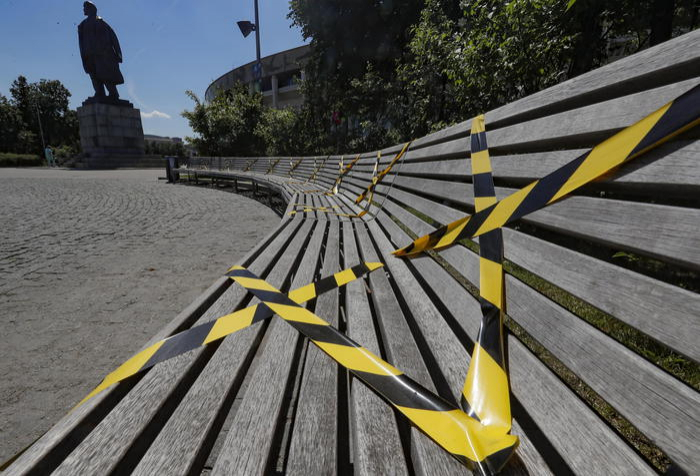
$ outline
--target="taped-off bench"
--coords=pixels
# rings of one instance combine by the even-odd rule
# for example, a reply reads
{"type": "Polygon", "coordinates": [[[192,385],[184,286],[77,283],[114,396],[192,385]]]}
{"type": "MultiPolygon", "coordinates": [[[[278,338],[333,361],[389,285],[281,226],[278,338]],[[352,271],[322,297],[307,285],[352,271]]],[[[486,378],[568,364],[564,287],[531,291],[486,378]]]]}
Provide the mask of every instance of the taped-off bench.
{"type": "Polygon", "coordinates": [[[111,474],[466,474],[470,465],[488,473],[516,474],[651,474],[662,471],[693,474],[700,466],[700,409],[698,359],[700,181],[698,129],[700,110],[700,32],[694,32],[411,143],[357,156],[246,158],[197,158],[176,169],[182,179],[238,190],[270,191],[289,204],[278,228],[152,340],[138,358],[105,380],[98,390],[20,456],[6,473],[111,474]]]}

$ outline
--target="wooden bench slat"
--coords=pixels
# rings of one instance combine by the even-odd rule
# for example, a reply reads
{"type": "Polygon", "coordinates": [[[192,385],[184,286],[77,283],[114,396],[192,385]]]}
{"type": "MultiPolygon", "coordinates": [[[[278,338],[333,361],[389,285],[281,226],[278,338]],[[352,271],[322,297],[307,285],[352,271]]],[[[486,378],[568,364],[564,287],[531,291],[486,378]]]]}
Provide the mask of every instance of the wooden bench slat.
{"type": "MultiPolygon", "coordinates": [[[[247,340],[239,338],[237,334],[225,339],[182,400],[134,471],[135,474],[184,474],[191,471],[204,444],[230,392],[237,392],[243,377],[232,371],[238,363],[239,356],[245,355],[251,346],[247,340]]],[[[286,251],[284,256],[278,260],[268,278],[274,285],[281,285],[291,269],[295,255],[286,251]]],[[[260,340],[264,331],[261,325],[256,325],[256,338],[260,340]]],[[[306,228],[300,228],[295,235],[295,240],[304,233],[306,228]]],[[[295,246],[294,240],[288,247],[295,246]]]]}
{"type": "MultiPolygon", "coordinates": [[[[700,223],[700,211],[694,209],[579,196],[571,196],[523,218],[523,222],[535,224],[566,234],[584,238],[611,246],[618,247],[676,263],[696,269],[700,268],[700,255],[696,250],[700,248],[700,237],[694,232],[700,223]],[[668,233],[669,228],[675,232],[668,233]]],[[[406,190],[415,191],[436,198],[448,196],[456,203],[473,206],[473,185],[399,176],[395,183],[406,190]]],[[[497,198],[501,199],[515,192],[515,189],[496,187],[497,198]]]]}
{"type": "MultiPolygon", "coordinates": [[[[661,187],[679,193],[688,193],[700,187],[700,175],[696,158],[700,151],[700,144],[690,140],[678,140],[664,145],[623,166],[613,175],[604,177],[595,183],[609,183],[623,185],[625,190],[632,190],[651,195],[655,192],[654,188],[661,187]]],[[[538,179],[566,164],[590,149],[573,149],[525,154],[501,155],[492,155],[493,175],[496,179],[531,181],[538,179]]],[[[401,174],[416,175],[454,180],[471,179],[471,166],[469,162],[467,149],[463,149],[460,143],[456,151],[463,150],[462,156],[452,160],[440,160],[417,162],[406,162],[397,167],[397,172],[401,174]]]]}
{"type": "MultiPolygon", "coordinates": [[[[395,415],[392,409],[362,383],[351,378],[349,388],[354,470],[356,474],[408,474],[408,468],[401,444],[395,415]]],[[[348,336],[375,354],[381,355],[378,339],[375,332],[364,282],[354,281],[345,287],[346,296],[345,300],[348,336]]],[[[351,222],[343,222],[342,227],[345,263],[360,262],[351,222]]]]}
{"type": "MultiPolygon", "coordinates": [[[[387,360],[416,381],[432,391],[436,390],[425,363],[422,359],[418,348],[385,272],[382,270],[369,275],[375,312],[387,355],[387,360]]],[[[413,467],[417,474],[444,475],[465,473],[464,467],[417,429],[411,428],[411,442],[413,467]]],[[[363,260],[373,262],[382,261],[376,252],[364,224],[357,224],[355,229],[363,260]]]]}
{"type": "MultiPolygon", "coordinates": [[[[346,468],[338,467],[338,444],[347,445],[347,434],[339,434],[339,395],[338,391],[340,367],[312,343],[307,343],[307,349],[303,364],[303,372],[286,470],[287,474],[304,476],[310,474],[336,474],[346,468]]],[[[325,277],[341,270],[340,256],[339,226],[338,222],[330,222],[321,276],[325,277]]],[[[339,290],[332,290],[318,297],[314,312],[336,327],[339,325],[339,290]]]]}
{"type": "MultiPolygon", "coordinates": [[[[282,411],[286,390],[293,380],[294,372],[294,355],[301,337],[298,332],[281,319],[275,318],[270,323],[256,359],[256,364],[249,377],[248,386],[235,413],[231,427],[212,469],[212,475],[247,474],[264,474],[275,470],[277,462],[273,453],[284,425],[282,411]]],[[[270,284],[277,287],[283,284],[288,273],[296,271],[291,289],[305,285],[312,281],[316,270],[317,259],[324,238],[325,226],[306,220],[283,255],[282,260],[286,261],[283,274],[273,276],[270,284]],[[304,256],[297,269],[293,269],[296,258],[301,252],[304,256]],[[304,252],[304,244],[310,235],[310,240],[304,252]]]]}
{"type": "MultiPolygon", "coordinates": [[[[539,411],[542,418],[536,420],[538,427],[547,426],[547,441],[533,441],[547,456],[549,464],[554,464],[555,474],[561,472],[561,465],[579,472],[591,471],[591,464],[598,465],[599,472],[605,472],[605,460],[615,453],[615,459],[626,462],[620,466],[630,468],[630,474],[650,474],[651,470],[644,462],[601,421],[589,410],[582,412],[585,405],[568,389],[554,378],[545,379],[544,375],[552,375],[537,359],[521,346],[508,348],[511,375],[519,371],[525,389],[516,387],[514,377],[511,377],[513,395],[527,410],[527,415],[539,411]],[[540,408],[528,408],[533,392],[545,400],[546,404],[540,408]],[[540,385],[540,378],[551,383],[547,388],[540,385]],[[547,453],[557,447],[558,455],[547,453]],[[577,408],[574,413],[570,408],[577,408]]],[[[442,303],[459,321],[469,336],[476,335],[480,319],[480,309],[478,303],[439,266],[427,257],[411,259],[411,265],[430,266],[429,271],[423,268],[421,274],[440,297],[442,303]]],[[[390,220],[379,219],[394,240],[404,233],[390,220]]],[[[377,222],[371,222],[369,226],[376,238],[382,232],[377,230],[377,222]]],[[[386,251],[394,248],[387,242],[386,251]]],[[[528,426],[522,426],[523,430],[528,431],[528,426]]]]}
{"type": "MultiPolygon", "coordinates": [[[[164,362],[152,368],[84,440],[63,462],[56,470],[54,474],[105,474],[118,465],[138,439],[145,427],[157,417],[159,408],[167,402],[177,388],[177,384],[187,377],[188,370],[196,364],[197,358],[205,351],[201,348],[164,362]]],[[[199,320],[197,324],[209,321],[229,312],[239,306],[246,292],[232,286],[221,297],[199,320]]],[[[289,226],[270,244],[270,250],[284,243],[296,231],[295,227],[289,226]]],[[[273,253],[264,253],[249,266],[259,272],[265,271],[261,265],[269,263],[274,257],[273,253]]],[[[248,347],[252,345],[255,338],[244,330],[239,336],[250,339],[248,347]]]]}
{"type": "MultiPolygon", "coordinates": [[[[700,360],[700,351],[696,343],[696,337],[700,331],[694,310],[700,308],[700,295],[592,258],[588,256],[536,238],[506,227],[504,231],[505,243],[505,257],[529,271],[556,283],[557,286],[653,337],[673,349],[695,360],[700,360]]],[[[411,214],[401,212],[392,201],[387,201],[384,208],[394,214],[400,213],[403,222],[418,235],[433,232],[434,228],[411,214]]],[[[414,199],[408,202],[420,211],[439,210],[440,205],[427,200],[424,208],[416,202],[416,196],[405,194],[414,199]]],[[[402,194],[394,194],[400,199],[402,194]]]]}

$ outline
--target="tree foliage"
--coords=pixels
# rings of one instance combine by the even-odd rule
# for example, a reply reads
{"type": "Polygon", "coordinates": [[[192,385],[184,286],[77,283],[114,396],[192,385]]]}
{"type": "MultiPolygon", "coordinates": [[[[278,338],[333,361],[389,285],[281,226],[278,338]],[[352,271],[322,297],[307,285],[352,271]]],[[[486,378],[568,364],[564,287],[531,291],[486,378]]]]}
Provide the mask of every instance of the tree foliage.
{"type": "Polygon", "coordinates": [[[186,138],[189,143],[194,145],[200,155],[217,156],[235,156],[290,155],[309,151],[308,144],[313,143],[309,130],[303,127],[300,119],[303,115],[292,109],[277,110],[264,106],[262,93],[250,92],[247,86],[238,82],[232,89],[221,92],[213,101],[204,104],[191,90],[186,93],[195,102],[193,111],[184,111],[181,115],[187,119],[196,136],[186,138]]]}
{"type": "Polygon", "coordinates": [[[310,41],[311,51],[301,88],[306,101],[300,109],[277,111],[264,107],[260,93],[250,94],[242,84],[204,105],[192,94],[195,110],[184,112],[198,136],[193,141],[201,153],[211,155],[293,155],[359,152],[380,148],[426,134],[510,102],[697,27],[699,0],[406,0],[290,0],[290,18],[310,41]]]}
{"type": "Polygon", "coordinates": [[[199,136],[186,139],[195,146],[201,155],[226,156],[230,155],[245,156],[260,155],[263,151],[263,144],[255,130],[263,111],[263,103],[262,94],[249,92],[247,86],[238,82],[232,89],[221,92],[211,103],[202,103],[193,92],[187,90],[187,94],[195,103],[194,111],[183,111],[182,116],[188,120],[192,129],[199,136]]]}
{"type": "Polygon", "coordinates": [[[0,151],[27,153],[41,153],[42,149],[41,133],[43,128],[44,141],[49,145],[77,150],[79,142],[77,113],[69,108],[69,99],[71,94],[60,81],[43,79],[35,83],[29,83],[24,76],[19,76],[12,84],[10,88],[11,99],[0,96],[0,151]]]}
{"type": "Polygon", "coordinates": [[[412,1],[407,9],[395,1],[354,2],[350,0],[293,0],[291,17],[311,43],[313,53],[307,69],[305,90],[308,125],[315,128],[318,146],[335,151],[365,150],[420,136],[532,93],[597,67],[620,56],[632,53],[697,27],[699,2],[695,0],[449,0],[412,1]],[[382,24],[379,30],[390,28],[389,42],[376,29],[379,11],[391,12],[392,21],[382,24]],[[347,124],[334,128],[329,117],[339,111],[347,124]],[[391,55],[381,54],[389,44],[391,55]],[[370,54],[372,43],[378,53],[370,54]]]}

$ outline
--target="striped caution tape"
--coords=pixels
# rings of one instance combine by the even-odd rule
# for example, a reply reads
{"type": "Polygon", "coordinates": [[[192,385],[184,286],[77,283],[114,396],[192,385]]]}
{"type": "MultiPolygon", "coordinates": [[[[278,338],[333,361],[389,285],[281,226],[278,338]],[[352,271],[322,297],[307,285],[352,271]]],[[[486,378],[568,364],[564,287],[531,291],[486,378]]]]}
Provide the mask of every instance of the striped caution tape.
{"type": "Polygon", "coordinates": [[[381,182],[384,177],[390,172],[393,167],[404,155],[407,151],[411,143],[410,141],[405,144],[401,150],[392,160],[387,167],[377,174],[376,171],[376,166],[371,183],[364,192],[363,192],[356,198],[355,203],[358,204],[363,200],[369,195],[371,200],[374,190],[377,184],[381,182]]]}
{"type": "Polygon", "coordinates": [[[287,214],[291,216],[301,213],[305,213],[317,211],[322,212],[330,212],[336,209],[340,208],[339,205],[327,206],[310,206],[302,204],[295,204],[294,207],[301,208],[303,210],[292,210],[287,214]]]}
{"type": "Polygon", "coordinates": [[[449,402],[436,395],[373,353],[352,340],[315,314],[302,307],[275,288],[242,267],[234,267],[229,274],[235,281],[254,295],[266,306],[281,317],[338,363],[347,369],[409,419],[409,421],[462,463],[470,467],[478,466],[484,474],[495,474],[500,470],[518,445],[518,437],[504,433],[503,428],[486,425],[471,417],[449,402]]]}
{"type": "MultiPolygon", "coordinates": [[[[480,329],[476,340],[462,394],[461,404],[466,413],[487,425],[502,428],[504,433],[508,433],[511,427],[510,395],[503,348],[503,314],[505,310],[505,294],[503,268],[503,231],[499,228],[479,236],[480,254],[480,299],[482,318],[480,329]]],[[[496,199],[491,166],[485,132],[484,116],[480,115],[473,120],[471,132],[471,163],[474,186],[475,207],[478,212],[496,203],[496,199]]]]}
{"type": "Polygon", "coordinates": [[[362,155],[358,155],[355,159],[350,162],[345,168],[344,163],[344,157],[343,155],[339,161],[339,174],[330,190],[317,190],[319,189],[305,191],[302,193],[323,193],[328,196],[333,196],[338,194],[343,180],[344,176],[351,171],[353,167],[360,159],[362,155]]]}
{"type": "Polygon", "coordinates": [[[330,157],[331,156],[327,156],[317,168],[316,163],[316,159],[314,159],[314,170],[311,175],[307,181],[307,182],[311,181],[316,182],[317,175],[324,166],[327,161],[330,157]]]}
{"type": "Polygon", "coordinates": [[[248,161],[244,169],[244,172],[247,172],[251,170],[251,169],[256,163],[258,159],[253,159],[249,161],[248,161]]]}
{"type": "Polygon", "coordinates": [[[302,159],[298,159],[294,164],[290,159],[290,165],[289,176],[292,177],[292,172],[299,166],[302,161],[302,159]]]}
{"type": "Polygon", "coordinates": [[[373,174],[370,186],[364,192],[359,195],[355,201],[356,205],[365,200],[367,200],[362,210],[356,214],[352,214],[332,212],[332,215],[350,218],[360,218],[367,214],[373,202],[375,187],[399,160],[406,152],[411,142],[408,142],[385,169],[380,172],[378,169],[379,163],[381,160],[381,151],[378,151],[373,170],[373,174]]]}
{"type": "Polygon", "coordinates": [[[273,162],[271,161],[269,164],[268,170],[266,171],[266,175],[269,175],[274,169],[281,160],[282,159],[278,159],[273,162]]]}
{"type": "Polygon", "coordinates": [[[416,240],[407,246],[393,252],[397,256],[413,255],[429,249],[438,249],[449,245],[461,239],[475,237],[501,227],[557,201],[578,188],[598,178],[624,163],[637,157],[700,123],[700,86],[697,86],[636,123],[596,146],[592,150],[495,204],[471,216],[466,216],[416,240]]]}
{"type": "MultiPolygon", "coordinates": [[[[211,343],[263,320],[273,315],[266,306],[254,305],[221,317],[179,333],[155,343],[132,357],[114,371],[107,375],[99,385],[78,404],[76,408],[115,383],[119,382],[151,367],[174,357],[211,343]]],[[[289,292],[289,299],[297,303],[303,303],[315,298],[319,295],[328,291],[344,285],[382,266],[382,264],[369,262],[358,265],[289,292]]]]}
{"type": "MultiPolygon", "coordinates": [[[[74,410],[99,393],[109,387],[157,364],[205,345],[209,344],[275,315],[266,305],[255,305],[182,332],[160,341],[135,355],[110,374],[86,397],[73,408],[74,410]]],[[[288,296],[291,301],[300,304],[311,300],[324,293],[345,285],[383,266],[383,263],[365,262],[291,291],[288,296]]],[[[11,458],[0,465],[0,472],[4,471],[38,440],[42,438],[43,434],[11,458]]],[[[227,276],[231,277],[231,271],[238,269],[234,267],[228,270],[227,276]]]]}
{"type": "Polygon", "coordinates": [[[336,195],[338,194],[344,178],[352,169],[356,163],[360,160],[361,156],[358,154],[356,158],[349,163],[346,167],[343,167],[343,161],[341,157],[340,166],[340,172],[331,190],[326,194],[331,195],[336,195]]]}

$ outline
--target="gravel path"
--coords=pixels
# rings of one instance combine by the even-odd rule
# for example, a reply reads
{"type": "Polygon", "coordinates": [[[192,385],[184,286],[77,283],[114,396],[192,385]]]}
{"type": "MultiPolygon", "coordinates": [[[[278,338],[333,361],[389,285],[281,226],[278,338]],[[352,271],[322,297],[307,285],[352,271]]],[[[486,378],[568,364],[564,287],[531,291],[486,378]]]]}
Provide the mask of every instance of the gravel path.
{"type": "Polygon", "coordinates": [[[164,174],[163,170],[77,171],[38,169],[0,169],[0,323],[0,463],[42,434],[80,400],[108,373],[137,351],[158,330],[202,292],[279,223],[279,218],[269,209],[250,199],[209,189],[170,185],[156,179],[164,174]]]}

